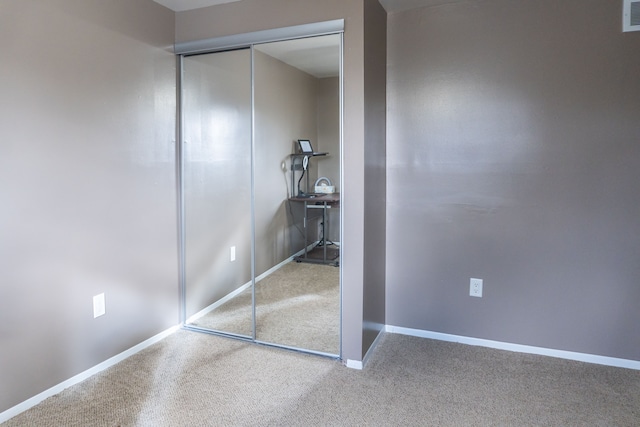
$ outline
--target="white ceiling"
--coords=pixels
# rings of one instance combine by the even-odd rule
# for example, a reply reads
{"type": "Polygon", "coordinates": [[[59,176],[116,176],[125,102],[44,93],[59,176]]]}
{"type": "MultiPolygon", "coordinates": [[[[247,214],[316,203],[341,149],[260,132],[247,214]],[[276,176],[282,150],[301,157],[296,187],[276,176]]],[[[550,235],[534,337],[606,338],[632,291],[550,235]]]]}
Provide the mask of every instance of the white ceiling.
{"type": "MultiPolygon", "coordinates": [[[[457,2],[466,0],[379,0],[383,7],[389,12],[396,12],[420,7],[433,6],[449,3],[457,2]]],[[[175,11],[182,11],[200,8],[219,4],[235,2],[241,0],[153,0],[175,11]]]]}
{"type": "Polygon", "coordinates": [[[340,35],[328,35],[326,36],[313,37],[261,44],[255,46],[256,50],[261,51],[290,65],[318,78],[333,77],[339,75],[340,63],[340,35]]]}
{"type": "Polygon", "coordinates": [[[200,8],[215,5],[234,2],[239,0],[153,0],[166,7],[175,11],[182,11],[200,8]]]}

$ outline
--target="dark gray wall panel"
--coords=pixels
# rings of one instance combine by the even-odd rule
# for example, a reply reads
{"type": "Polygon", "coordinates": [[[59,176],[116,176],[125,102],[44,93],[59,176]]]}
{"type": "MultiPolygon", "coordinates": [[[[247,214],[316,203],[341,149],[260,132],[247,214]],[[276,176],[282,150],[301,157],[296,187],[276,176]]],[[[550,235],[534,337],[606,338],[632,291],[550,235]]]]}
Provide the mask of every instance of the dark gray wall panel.
{"type": "Polygon", "coordinates": [[[640,197],[636,186],[640,179],[640,36],[620,31],[621,3],[604,0],[524,1],[489,0],[418,9],[391,15],[389,26],[389,84],[387,324],[536,346],[640,360],[640,338],[636,329],[640,321],[640,197]],[[484,280],[484,298],[469,297],[469,277],[478,277],[484,280]]]}
{"type": "Polygon", "coordinates": [[[364,275],[364,310],[363,357],[385,325],[385,261],[386,239],[386,98],[387,13],[377,0],[364,1],[365,33],[365,68],[364,73],[365,95],[365,183],[364,248],[365,254],[364,275]]]}

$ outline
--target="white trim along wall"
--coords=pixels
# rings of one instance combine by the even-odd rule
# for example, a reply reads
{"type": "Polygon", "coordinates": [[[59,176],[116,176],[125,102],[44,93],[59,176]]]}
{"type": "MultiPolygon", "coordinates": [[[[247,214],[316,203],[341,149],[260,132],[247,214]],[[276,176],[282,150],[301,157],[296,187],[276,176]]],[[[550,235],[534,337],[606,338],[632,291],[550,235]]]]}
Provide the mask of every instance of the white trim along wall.
{"type": "Polygon", "coordinates": [[[485,347],[516,352],[534,354],[578,361],[597,364],[631,369],[640,370],[640,361],[638,361],[568,351],[551,349],[532,346],[508,343],[476,338],[453,335],[421,330],[387,325],[385,329],[386,332],[431,339],[485,347]]]}
{"type": "Polygon", "coordinates": [[[169,336],[180,329],[181,325],[176,325],[154,336],[131,348],[120,353],[93,367],[82,372],[67,380],[60,383],[17,405],[8,409],[0,414],[0,423],[7,421],[17,415],[33,407],[44,400],[59,393],[72,386],[78,384],[86,379],[111,367],[122,361],[169,336]]]}

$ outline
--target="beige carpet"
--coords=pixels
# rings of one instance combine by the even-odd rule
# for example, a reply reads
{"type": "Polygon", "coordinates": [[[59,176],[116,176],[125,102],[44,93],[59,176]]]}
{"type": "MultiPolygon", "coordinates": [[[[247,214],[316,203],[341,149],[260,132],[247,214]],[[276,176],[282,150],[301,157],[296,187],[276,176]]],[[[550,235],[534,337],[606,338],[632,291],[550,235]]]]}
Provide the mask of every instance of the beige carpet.
{"type": "MultiPolygon", "coordinates": [[[[256,339],[261,341],[338,355],[339,349],[340,305],[339,268],[327,265],[290,262],[260,281],[256,283],[256,339]]],[[[226,331],[251,336],[251,290],[249,289],[208,314],[194,321],[191,325],[222,331],[226,331]]]]}
{"type": "Polygon", "coordinates": [[[385,335],[364,371],[346,369],[338,361],[187,331],[181,331],[113,367],[51,398],[7,422],[5,426],[373,426],[640,426],[640,371],[622,369],[397,335],[385,335]]]}

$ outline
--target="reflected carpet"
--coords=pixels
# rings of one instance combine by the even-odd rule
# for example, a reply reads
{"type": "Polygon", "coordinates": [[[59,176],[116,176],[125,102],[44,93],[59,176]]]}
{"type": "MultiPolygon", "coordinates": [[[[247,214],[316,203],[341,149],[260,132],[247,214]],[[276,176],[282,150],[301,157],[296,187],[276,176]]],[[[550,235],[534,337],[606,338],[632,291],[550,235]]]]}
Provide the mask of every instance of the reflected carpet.
{"type": "MultiPolygon", "coordinates": [[[[329,265],[289,262],[256,284],[256,337],[260,341],[339,355],[340,300],[339,277],[340,269],[329,265]]],[[[251,290],[250,288],[206,315],[193,322],[195,326],[251,336],[251,290]]]]}

